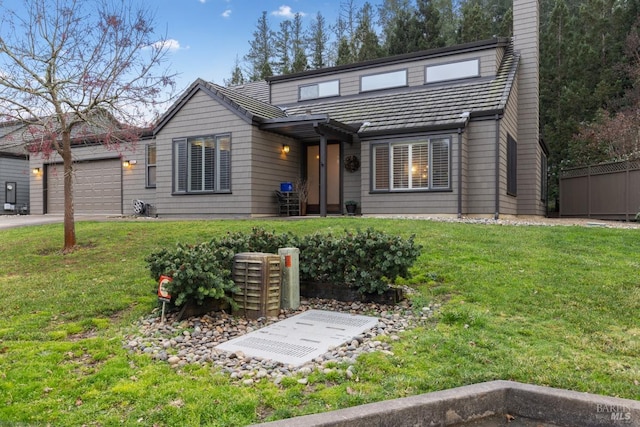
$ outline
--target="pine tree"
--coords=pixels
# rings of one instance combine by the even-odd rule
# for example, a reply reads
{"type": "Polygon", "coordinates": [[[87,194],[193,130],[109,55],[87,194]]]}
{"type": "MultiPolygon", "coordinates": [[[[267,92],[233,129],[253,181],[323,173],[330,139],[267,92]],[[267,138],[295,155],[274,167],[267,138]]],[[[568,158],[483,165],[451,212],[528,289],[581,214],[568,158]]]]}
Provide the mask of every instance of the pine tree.
{"type": "Polygon", "coordinates": [[[256,28],[253,33],[253,40],[249,41],[250,47],[249,53],[245,56],[245,60],[249,62],[251,68],[250,73],[250,80],[255,81],[262,80],[274,74],[271,66],[271,62],[273,57],[273,42],[274,36],[273,32],[270,28],[267,18],[267,12],[264,10],[256,25],[256,28]]]}
{"type": "Polygon", "coordinates": [[[461,16],[458,33],[458,43],[464,43],[488,39],[492,37],[491,20],[489,15],[482,5],[480,0],[469,0],[461,6],[461,16]]]}
{"type": "Polygon", "coordinates": [[[308,63],[305,48],[305,42],[304,31],[302,23],[302,16],[300,13],[296,13],[292,25],[292,45],[291,43],[293,61],[291,70],[293,73],[302,72],[308,68],[308,63]]]}
{"type": "Polygon", "coordinates": [[[280,74],[290,74],[292,65],[290,52],[292,35],[292,22],[289,20],[285,20],[280,23],[279,31],[275,35],[275,52],[277,71],[280,74]]]}
{"type": "Polygon", "coordinates": [[[311,47],[311,56],[312,58],[311,65],[313,69],[319,69],[327,66],[326,58],[327,56],[327,45],[329,38],[326,22],[322,14],[319,11],[316,15],[316,19],[311,23],[309,39],[311,47]]]}
{"type": "Polygon", "coordinates": [[[240,85],[245,83],[245,79],[240,66],[239,58],[236,56],[235,62],[230,79],[224,79],[224,86],[229,86],[240,85]]]}
{"type": "Polygon", "coordinates": [[[379,58],[381,55],[381,51],[378,37],[373,27],[374,18],[372,5],[366,1],[362,8],[358,13],[357,20],[358,24],[354,35],[356,50],[356,61],[362,61],[379,58]]]}
{"type": "Polygon", "coordinates": [[[440,14],[432,0],[417,0],[417,5],[416,18],[421,32],[418,46],[420,50],[435,48],[444,46],[444,39],[442,38],[440,18],[440,14]]]}

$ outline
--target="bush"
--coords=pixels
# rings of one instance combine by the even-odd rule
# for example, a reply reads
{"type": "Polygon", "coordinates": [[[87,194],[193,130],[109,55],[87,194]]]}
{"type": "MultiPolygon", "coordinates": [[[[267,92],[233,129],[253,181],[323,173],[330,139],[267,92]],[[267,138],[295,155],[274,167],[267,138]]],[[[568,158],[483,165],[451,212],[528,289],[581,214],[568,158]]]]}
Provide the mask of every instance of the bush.
{"type": "Polygon", "coordinates": [[[170,294],[175,305],[179,306],[188,301],[193,301],[200,305],[208,298],[225,300],[233,304],[230,294],[237,289],[232,279],[231,270],[234,253],[226,247],[215,247],[207,243],[194,245],[177,244],[173,250],[164,249],[151,253],[146,259],[152,276],[157,282],[161,275],[171,276],[172,280],[168,287],[170,294]]]}
{"type": "Polygon", "coordinates": [[[413,236],[406,240],[398,236],[391,236],[369,228],[364,231],[351,232],[346,231],[344,236],[317,233],[300,240],[300,274],[302,280],[336,283],[343,283],[350,287],[357,288],[360,293],[383,293],[388,287],[389,283],[393,283],[397,277],[407,276],[409,267],[414,263],[420,253],[420,246],[415,244],[413,236]]]}
{"type": "Polygon", "coordinates": [[[301,281],[344,284],[357,289],[361,293],[383,293],[396,278],[408,276],[408,269],[419,256],[420,248],[414,241],[414,236],[406,239],[370,229],[354,232],[345,231],[345,235],[334,235],[330,233],[317,233],[299,238],[289,233],[276,234],[255,226],[250,234],[237,232],[199,245],[188,245],[178,244],[174,250],[163,249],[151,254],[146,258],[153,278],[158,280],[161,275],[168,275],[174,279],[168,289],[175,298],[175,304],[180,305],[189,300],[193,300],[200,304],[207,298],[225,299],[232,303],[231,293],[236,289],[231,275],[234,254],[245,252],[277,253],[279,248],[296,247],[300,249],[300,277],[301,281]]]}

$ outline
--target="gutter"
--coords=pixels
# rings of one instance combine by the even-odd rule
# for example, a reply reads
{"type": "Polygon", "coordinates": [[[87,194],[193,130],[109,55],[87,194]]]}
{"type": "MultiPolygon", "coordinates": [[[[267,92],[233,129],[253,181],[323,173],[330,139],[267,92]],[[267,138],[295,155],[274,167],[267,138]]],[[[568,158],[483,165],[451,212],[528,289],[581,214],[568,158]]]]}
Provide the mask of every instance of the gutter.
{"type": "Polygon", "coordinates": [[[502,118],[500,115],[496,114],[495,117],[495,181],[495,207],[494,220],[498,220],[500,212],[500,122],[502,118]]]}
{"type": "Polygon", "coordinates": [[[462,195],[463,186],[462,183],[462,170],[463,140],[462,135],[469,121],[470,116],[469,112],[462,112],[461,117],[465,119],[463,125],[458,128],[458,185],[457,206],[457,214],[458,218],[462,218],[463,213],[462,210],[462,202],[463,204],[462,195]]]}

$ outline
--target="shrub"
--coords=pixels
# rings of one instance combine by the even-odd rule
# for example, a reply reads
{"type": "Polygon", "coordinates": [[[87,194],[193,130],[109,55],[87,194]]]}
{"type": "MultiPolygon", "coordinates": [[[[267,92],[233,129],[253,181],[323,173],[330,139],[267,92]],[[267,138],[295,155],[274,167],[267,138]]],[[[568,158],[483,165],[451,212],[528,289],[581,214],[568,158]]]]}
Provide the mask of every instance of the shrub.
{"type": "Polygon", "coordinates": [[[387,289],[390,282],[394,282],[397,277],[407,276],[409,267],[415,262],[420,253],[420,246],[415,244],[413,235],[408,239],[404,239],[398,236],[392,236],[369,228],[364,231],[351,232],[346,231],[344,236],[317,233],[300,240],[300,272],[301,280],[340,283],[356,288],[362,293],[382,293],[387,289]]]}
{"type": "Polygon", "coordinates": [[[271,232],[259,227],[254,227],[250,234],[239,232],[233,233],[229,233],[224,237],[212,240],[211,244],[229,249],[235,253],[250,252],[254,252],[277,253],[279,248],[290,247],[297,247],[298,243],[297,239],[294,235],[287,233],[276,234],[275,232],[271,232]]]}
{"type": "Polygon", "coordinates": [[[203,303],[206,298],[221,299],[233,304],[230,293],[236,290],[236,286],[232,279],[231,270],[234,253],[226,247],[215,247],[207,243],[196,245],[187,245],[178,243],[174,249],[163,249],[150,254],[146,259],[152,276],[157,282],[161,275],[167,275],[173,278],[168,289],[172,296],[172,301],[178,306],[188,301],[194,301],[199,304],[203,303]]]}
{"type": "Polygon", "coordinates": [[[299,238],[289,233],[277,234],[255,226],[250,233],[229,233],[225,236],[199,245],[187,245],[179,244],[172,250],[163,249],[151,254],[146,258],[153,278],[158,280],[161,274],[173,277],[169,290],[175,298],[175,304],[180,305],[189,299],[201,304],[207,297],[232,301],[230,294],[236,289],[231,275],[234,254],[245,252],[277,253],[280,247],[298,247],[300,251],[300,277],[301,281],[336,283],[355,288],[362,293],[382,293],[399,277],[406,277],[409,268],[419,256],[420,248],[414,241],[414,236],[406,239],[370,229],[354,232],[345,231],[345,235],[334,235],[330,233],[317,233],[299,238]]]}

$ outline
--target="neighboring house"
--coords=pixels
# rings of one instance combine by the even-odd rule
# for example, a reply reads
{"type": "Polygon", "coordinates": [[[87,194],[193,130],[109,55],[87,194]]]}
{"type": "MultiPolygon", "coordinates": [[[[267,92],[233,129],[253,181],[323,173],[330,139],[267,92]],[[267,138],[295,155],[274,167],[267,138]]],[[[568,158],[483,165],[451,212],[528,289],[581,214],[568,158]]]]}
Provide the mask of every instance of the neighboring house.
{"type": "Polygon", "coordinates": [[[29,210],[29,194],[30,190],[29,181],[29,157],[19,137],[20,132],[25,126],[16,122],[5,122],[0,124],[0,215],[21,214],[26,214],[29,210]]]}
{"type": "MultiPolygon", "coordinates": [[[[123,157],[98,145],[80,145],[73,149],[76,160],[76,213],[132,213],[131,202],[137,198],[153,205],[158,216],[227,217],[270,216],[279,212],[274,192],[284,183],[304,177],[310,184],[307,212],[323,215],[343,213],[345,200],[357,200],[360,213],[376,215],[474,215],[492,217],[503,215],[545,215],[546,155],[539,138],[538,65],[538,0],[513,0],[514,40],[501,38],[276,77],[238,87],[226,88],[198,79],[160,119],[151,138],[126,149],[123,157]],[[136,160],[136,164],[124,168],[122,160],[136,160]]],[[[59,164],[32,155],[31,166],[41,168],[42,174],[31,178],[31,207],[34,214],[60,212],[59,164]]]]}

